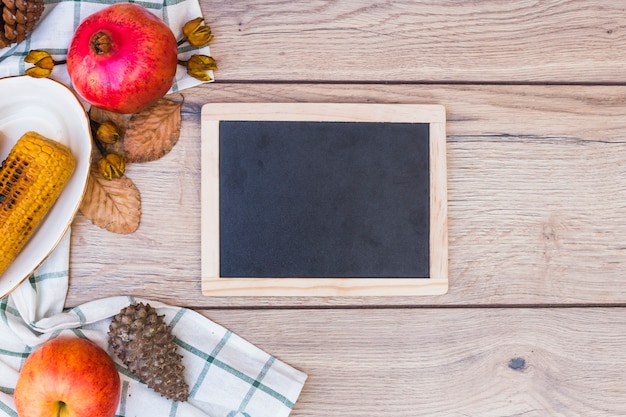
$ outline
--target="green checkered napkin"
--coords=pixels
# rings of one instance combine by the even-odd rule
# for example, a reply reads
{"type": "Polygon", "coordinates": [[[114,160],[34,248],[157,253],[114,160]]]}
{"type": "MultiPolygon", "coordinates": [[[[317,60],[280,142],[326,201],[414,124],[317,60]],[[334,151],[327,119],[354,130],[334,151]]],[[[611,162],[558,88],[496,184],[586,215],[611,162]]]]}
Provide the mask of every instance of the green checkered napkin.
{"type": "MultiPolygon", "coordinates": [[[[113,0],[44,0],[44,11],[40,20],[34,30],[25,41],[0,49],[0,77],[22,75],[29,64],[24,64],[24,59],[30,50],[46,50],[57,60],[64,60],[74,31],[82,20],[91,14],[111,4],[121,2],[113,0]]],[[[130,1],[144,6],[169,25],[177,39],[183,39],[182,28],[185,23],[195,18],[203,16],[197,0],[146,0],[144,1],[130,1]]],[[[185,67],[179,66],[177,70],[176,79],[170,92],[176,92],[202,83],[187,74],[185,67]]],[[[185,43],[179,47],[179,59],[186,60],[193,54],[211,55],[209,46],[198,49],[185,43]]],[[[60,65],[55,67],[50,77],[65,84],[70,85],[69,77],[65,65],[60,65]]],[[[209,25],[211,16],[204,16],[206,21],[209,25]]],[[[214,73],[210,72],[211,79],[214,73]]]]}
{"type": "Polygon", "coordinates": [[[190,399],[186,402],[170,401],[151,390],[126,370],[122,364],[115,358],[122,381],[122,397],[116,416],[162,417],[280,417],[289,415],[305,382],[306,375],[254,346],[226,329],[191,310],[129,297],[115,297],[96,300],[68,310],[62,310],[68,286],[69,231],[56,251],[57,256],[48,260],[42,267],[10,295],[0,300],[0,416],[17,417],[12,396],[21,366],[28,355],[42,343],[61,334],[91,339],[114,356],[107,346],[107,331],[112,317],[127,305],[141,301],[151,303],[170,325],[185,365],[186,379],[190,389],[190,399]]]}
{"type": "MultiPolygon", "coordinates": [[[[129,304],[142,301],[150,303],[170,324],[185,365],[186,379],[190,387],[190,399],[186,402],[172,402],[154,392],[131,374],[116,360],[122,381],[122,397],[116,417],[160,417],[283,417],[289,415],[306,380],[306,375],[254,346],[226,329],[191,310],[124,296],[96,300],[69,310],[63,310],[68,287],[70,231],[62,242],[35,273],[7,297],[0,299],[0,416],[17,417],[12,396],[21,367],[26,357],[43,342],[60,335],[71,335],[90,339],[106,349],[108,327],[112,317],[129,304]]],[[[24,42],[0,50],[0,77],[23,74],[26,67],[23,59],[31,49],[48,50],[57,61],[64,59],[74,30],[85,17],[117,1],[107,0],[45,0],[44,14],[36,29],[24,42]]],[[[177,39],[181,39],[183,23],[202,15],[197,0],[165,0],[164,2],[138,1],[170,25],[177,39]]],[[[171,93],[202,83],[187,75],[185,69],[179,66],[171,93]]],[[[197,49],[185,44],[179,48],[179,59],[186,59],[193,54],[211,55],[208,47],[197,49]]],[[[54,68],[50,78],[71,85],[64,64],[54,68]]],[[[211,17],[205,16],[208,24],[211,17]]]]}

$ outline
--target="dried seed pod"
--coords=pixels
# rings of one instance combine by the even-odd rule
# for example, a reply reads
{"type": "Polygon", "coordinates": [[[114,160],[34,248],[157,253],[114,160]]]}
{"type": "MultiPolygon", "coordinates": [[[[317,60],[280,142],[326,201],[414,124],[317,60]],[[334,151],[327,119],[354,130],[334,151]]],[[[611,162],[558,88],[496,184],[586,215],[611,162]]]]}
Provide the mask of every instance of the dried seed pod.
{"type": "Polygon", "coordinates": [[[120,178],[124,174],[125,170],[125,161],[123,157],[117,154],[113,153],[109,153],[99,159],[97,163],[98,169],[104,178],[108,180],[111,180],[115,178],[120,178]]]}
{"type": "Polygon", "coordinates": [[[113,144],[117,142],[120,138],[120,134],[118,126],[113,122],[109,120],[106,120],[99,125],[96,130],[96,139],[104,143],[109,144],[113,144]]]}
{"type": "Polygon", "coordinates": [[[48,77],[51,73],[55,65],[55,62],[49,52],[41,50],[31,50],[24,59],[24,62],[33,64],[35,65],[25,70],[25,74],[35,78],[43,78],[48,77]]]}
{"type": "Polygon", "coordinates": [[[210,27],[205,24],[202,16],[187,22],[183,27],[183,33],[186,39],[192,46],[197,47],[202,47],[210,43],[213,38],[210,27]]]}

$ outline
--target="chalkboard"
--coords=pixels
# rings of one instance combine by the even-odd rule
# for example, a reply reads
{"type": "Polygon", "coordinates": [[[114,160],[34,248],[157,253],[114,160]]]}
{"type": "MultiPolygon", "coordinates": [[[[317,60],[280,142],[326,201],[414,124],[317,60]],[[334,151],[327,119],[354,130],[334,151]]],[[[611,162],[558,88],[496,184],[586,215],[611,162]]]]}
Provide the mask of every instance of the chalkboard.
{"type": "Polygon", "coordinates": [[[445,135],[445,111],[442,106],[370,104],[207,104],[202,109],[202,292],[208,295],[275,296],[343,296],[439,294],[447,291],[447,225],[445,135]]]}

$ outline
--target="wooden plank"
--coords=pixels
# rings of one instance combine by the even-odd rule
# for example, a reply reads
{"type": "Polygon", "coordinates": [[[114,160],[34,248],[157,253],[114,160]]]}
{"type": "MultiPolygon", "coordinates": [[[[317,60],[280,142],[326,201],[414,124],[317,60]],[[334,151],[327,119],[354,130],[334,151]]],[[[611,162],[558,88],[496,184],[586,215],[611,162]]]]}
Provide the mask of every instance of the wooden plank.
{"type": "Polygon", "coordinates": [[[129,164],[128,175],[142,191],[143,219],[138,232],[124,237],[95,228],[81,215],[74,221],[68,306],[80,304],[100,295],[134,294],[177,304],[199,306],[414,305],[444,304],[448,305],[626,303],[626,250],[623,238],[626,234],[626,179],[624,175],[626,118],[626,87],[578,86],[535,86],[321,85],[271,84],[247,85],[215,83],[197,88],[186,96],[182,135],[174,150],[161,160],[145,164],[129,164]],[[200,285],[200,107],[206,102],[246,102],[386,102],[440,104],[446,106],[448,122],[449,271],[450,289],[445,296],[418,298],[413,297],[333,298],[238,298],[202,297],[200,285]]]}
{"type": "Polygon", "coordinates": [[[445,107],[433,105],[409,105],[322,103],[266,103],[260,104],[232,103],[218,103],[214,108],[210,105],[203,107],[201,127],[202,148],[201,153],[202,199],[201,204],[202,232],[201,269],[202,291],[207,296],[340,296],[370,296],[435,295],[444,294],[448,288],[447,176],[446,160],[445,107]],[[335,277],[315,278],[298,276],[289,278],[249,277],[224,278],[220,271],[220,205],[219,156],[220,122],[235,120],[345,122],[421,123],[429,125],[428,148],[431,152],[425,156],[429,161],[426,180],[430,182],[430,193],[425,204],[430,213],[428,235],[424,245],[429,253],[428,275],[413,279],[387,277],[383,278],[343,278],[335,277]]]}
{"type": "Polygon", "coordinates": [[[624,9],[622,0],[568,0],[530,1],[474,0],[449,2],[405,0],[375,3],[367,0],[344,2],[330,2],[323,0],[301,2],[256,0],[235,4],[211,0],[203,0],[201,4],[204,15],[215,36],[212,46],[212,53],[219,63],[216,79],[223,81],[254,81],[277,80],[301,81],[446,82],[562,82],[623,83],[626,79],[626,42],[622,19],[624,9]]]}
{"type": "Polygon", "coordinates": [[[484,417],[523,416],[535,417],[612,416],[626,415],[626,385],[622,382],[626,369],[626,322],[622,319],[626,311],[622,308],[602,309],[407,309],[203,311],[206,316],[309,375],[292,417],[330,416],[345,417],[372,415],[379,417],[452,416],[480,416],[484,417]]]}
{"type": "Polygon", "coordinates": [[[189,118],[200,118],[200,107],[206,103],[233,102],[321,102],[439,104],[446,108],[448,137],[451,142],[474,140],[505,140],[516,137],[541,140],[593,141],[602,142],[623,142],[626,123],[624,117],[626,102],[624,86],[582,86],[488,85],[412,85],[330,84],[246,84],[218,82],[212,84],[194,88],[191,94],[185,94],[186,104],[185,109],[189,118]]]}

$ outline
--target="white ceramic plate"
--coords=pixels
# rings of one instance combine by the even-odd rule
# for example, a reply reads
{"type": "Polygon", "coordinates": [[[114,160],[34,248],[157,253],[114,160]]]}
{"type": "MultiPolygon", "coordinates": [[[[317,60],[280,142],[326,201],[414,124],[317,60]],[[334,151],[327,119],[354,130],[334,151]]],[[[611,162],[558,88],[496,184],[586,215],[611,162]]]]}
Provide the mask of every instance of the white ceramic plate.
{"type": "Polygon", "coordinates": [[[7,295],[32,273],[49,255],[61,240],[76,214],[84,194],[89,170],[92,143],[88,117],[82,104],[73,92],[63,84],[46,78],[38,79],[26,76],[0,78],[0,161],[5,159],[16,141],[27,131],[34,131],[69,146],[77,163],[75,171],[58,199],[12,264],[0,277],[0,297],[7,295]]]}

